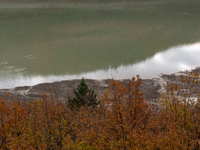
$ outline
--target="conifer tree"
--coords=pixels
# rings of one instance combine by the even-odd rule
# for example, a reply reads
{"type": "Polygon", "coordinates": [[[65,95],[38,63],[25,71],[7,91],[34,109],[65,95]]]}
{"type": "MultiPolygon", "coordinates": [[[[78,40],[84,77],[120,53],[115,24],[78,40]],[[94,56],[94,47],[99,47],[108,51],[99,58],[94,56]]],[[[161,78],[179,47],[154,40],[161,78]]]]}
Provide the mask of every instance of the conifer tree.
{"type": "Polygon", "coordinates": [[[72,109],[76,109],[77,110],[82,106],[89,106],[93,108],[97,106],[98,104],[99,106],[99,101],[98,103],[96,96],[97,98],[97,94],[94,91],[94,89],[89,89],[88,86],[85,81],[83,77],[80,83],[77,88],[77,90],[74,90],[75,97],[73,98],[69,97],[68,100],[69,107],[72,109]]]}

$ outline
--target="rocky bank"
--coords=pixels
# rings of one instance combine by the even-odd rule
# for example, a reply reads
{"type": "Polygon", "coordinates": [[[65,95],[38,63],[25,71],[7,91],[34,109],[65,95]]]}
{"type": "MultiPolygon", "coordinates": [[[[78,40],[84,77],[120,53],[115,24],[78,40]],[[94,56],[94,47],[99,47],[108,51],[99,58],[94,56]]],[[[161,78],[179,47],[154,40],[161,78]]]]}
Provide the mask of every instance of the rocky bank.
{"type": "MultiPolygon", "coordinates": [[[[42,98],[41,93],[43,92],[47,94],[49,94],[49,90],[51,89],[51,95],[55,95],[59,98],[64,100],[68,98],[68,96],[73,96],[73,90],[77,88],[77,84],[79,84],[81,80],[64,80],[66,81],[62,81],[50,83],[43,83],[33,86],[25,86],[17,87],[10,89],[1,89],[0,92],[0,97],[1,97],[5,100],[19,99],[23,100],[30,101],[37,99],[41,99],[42,98]]],[[[159,98],[160,94],[164,91],[163,84],[167,83],[168,82],[179,82],[182,75],[187,73],[185,72],[176,72],[178,73],[170,74],[171,75],[163,74],[158,77],[159,78],[147,79],[143,79],[141,84],[140,89],[144,94],[144,98],[149,101],[156,100],[159,98]]],[[[110,79],[101,80],[97,80],[85,79],[85,80],[89,87],[94,89],[98,96],[101,96],[109,87],[109,85],[110,79]]],[[[130,79],[126,79],[122,80],[123,85],[124,84],[130,81],[130,79]]],[[[198,68],[192,71],[199,73],[197,74],[200,74],[200,68],[198,68]]],[[[198,89],[200,89],[200,86],[198,86],[198,89]]]]}

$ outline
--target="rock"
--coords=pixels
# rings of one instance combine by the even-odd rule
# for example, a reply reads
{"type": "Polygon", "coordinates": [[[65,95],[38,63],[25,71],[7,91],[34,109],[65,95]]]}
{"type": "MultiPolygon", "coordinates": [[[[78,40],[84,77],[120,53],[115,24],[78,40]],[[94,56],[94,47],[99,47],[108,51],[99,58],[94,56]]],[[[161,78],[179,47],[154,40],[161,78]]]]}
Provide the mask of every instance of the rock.
{"type": "MultiPolygon", "coordinates": [[[[28,101],[30,101],[43,98],[42,97],[42,92],[46,94],[47,95],[56,96],[56,97],[64,100],[68,98],[70,96],[74,96],[73,94],[73,90],[77,88],[77,84],[79,84],[80,80],[76,79],[78,80],[68,80],[50,83],[43,83],[33,86],[26,86],[16,87],[12,89],[1,89],[0,92],[0,97],[1,97],[5,100],[20,99],[28,101]],[[7,94],[4,93],[6,92],[7,94]]],[[[142,83],[140,87],[140,91],[144,94],[143,96],[145,100],[149,101],[153,101],[158,100],[160,96],[165,89],[163,88],[163,84],[165,84],[168,82],[173,82],[180,83],[181,79],[181,73],[178,73],[169,75],[164,74],[159,77],[160,78],[146,79],[142,80],[142,83]]],[[[100,80],[85,79],[86,83],[88,84],[89,88],[93,88],[97,94],[98,98],[99,97],[105,92],[105,90],[109,89],[109,85],[110,79],[100,80]]],[[[126,83],[132,81],[129,79],[125,79],[121,81],[124,86],[126,83]]],[[[195,70],[196,72],[200,73],[200,68],[199,68],[195,70]]],[[[198,86],[197,89],[200,89],[200,86],[198,86]]]]}

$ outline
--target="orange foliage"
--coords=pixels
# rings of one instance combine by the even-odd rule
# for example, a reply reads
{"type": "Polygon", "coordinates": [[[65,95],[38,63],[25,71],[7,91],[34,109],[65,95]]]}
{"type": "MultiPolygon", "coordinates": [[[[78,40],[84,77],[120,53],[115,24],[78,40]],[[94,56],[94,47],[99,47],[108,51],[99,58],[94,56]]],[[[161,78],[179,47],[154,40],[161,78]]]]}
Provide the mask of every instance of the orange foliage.
{"type": "Polygon", "coordinates": [[[199,78],[199,74],[190,74],[182,77],[182,82],[172,83],[168,83],[164,86],[166,90],[160,99],[160,104],[151,105],[143,99],[143,94],[139,88],[142,81],[139,76],[132,78],[131,82],[124,85],[119,81],[111,80],[110,87],[100,99],[100,105],[95,108],[84,106],[77,110],[72,110],[68,108],[67,102],[57,98],[56,96],[51,95],[51,91],[47,94],[42,94],[43,100],[36,100],[32,102],[12,101],[5,101],[0,98],[0,149],[38,149],[92,149],[123,149],[151,149],[155,150],[168,149],[189,149],[198,150],[200,142],[200,97],[193,91],[198,90],[197,86],[199,78]],[[195,94],[196,100],[194,103],[193,94],[195,94]]]}

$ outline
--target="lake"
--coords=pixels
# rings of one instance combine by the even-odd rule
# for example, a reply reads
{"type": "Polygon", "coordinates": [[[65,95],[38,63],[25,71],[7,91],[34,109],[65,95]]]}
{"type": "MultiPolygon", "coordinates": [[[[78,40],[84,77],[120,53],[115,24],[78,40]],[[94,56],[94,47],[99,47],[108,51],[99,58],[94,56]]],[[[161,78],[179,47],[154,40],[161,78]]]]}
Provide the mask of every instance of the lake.
{"type": "Polygon", "coordinates": [[[174,1],[170,0],[128,1],[115,2],[101,0],[103,1],[79,2],[10,2],[0,1],[0,88],[11,88],[16,86],[31,85],[46,82],[51,82],[63,80],[84,78],[99,79],[111,78],[122,79],[130,78],[138,74],[143,78],[152,78],[156,77],[162,73],[172,73],[200,66],[200,2],[196,0],[184,1],[186,0],[178,0],[174,1]]]}

